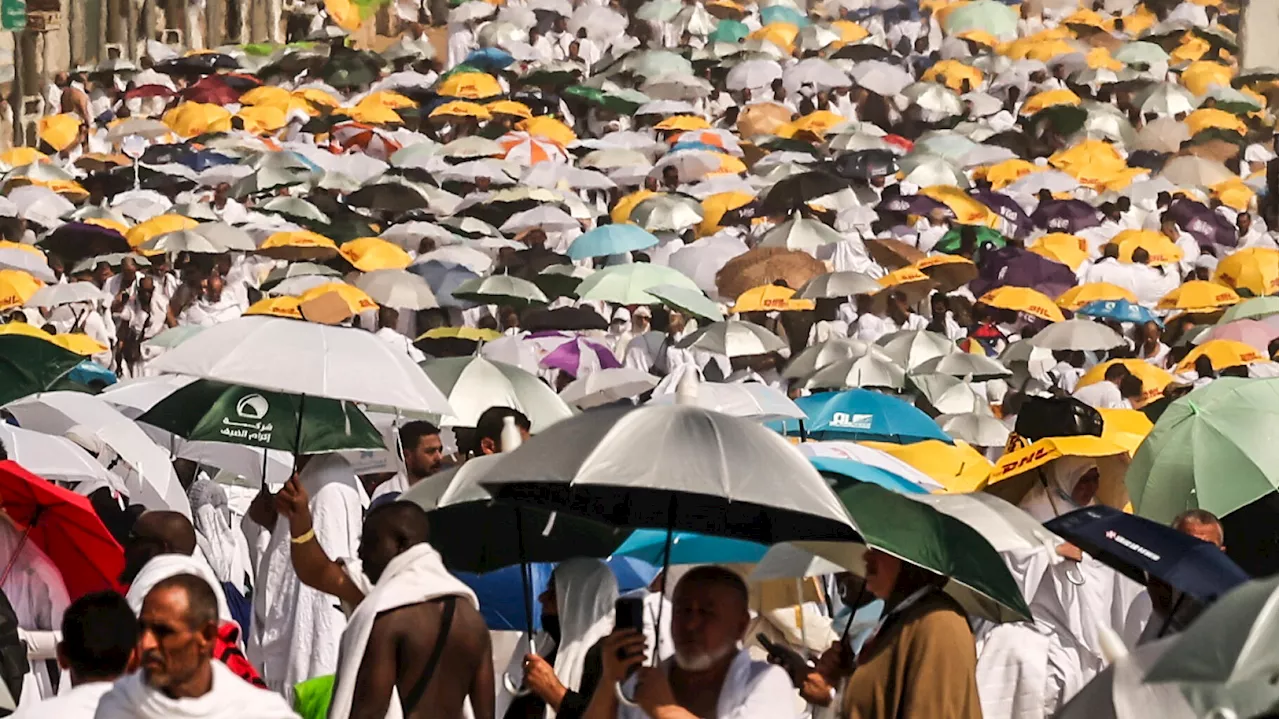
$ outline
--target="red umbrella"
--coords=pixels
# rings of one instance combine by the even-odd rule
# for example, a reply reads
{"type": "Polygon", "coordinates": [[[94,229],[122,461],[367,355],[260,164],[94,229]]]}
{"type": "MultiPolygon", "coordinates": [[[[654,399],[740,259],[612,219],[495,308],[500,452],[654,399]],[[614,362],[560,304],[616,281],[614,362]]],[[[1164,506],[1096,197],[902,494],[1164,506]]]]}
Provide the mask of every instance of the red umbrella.
{"type": "MultiPolygon", "coordinates": [[[[13,461],[0,461],[0,505],[24,533],[24,539],[32,542],[46,554],[61,573],[72,601],[93,591],[122,589],[116,581],[124,566],[123,550],[107,530],[87,498],[57,486],[27,471],[13,461]]],[[[0,578],[2,584],[12,569],[11,559],[0,578]]]]}
{"type": "Polygon", "coordinates": [[[233,88],[221,77],[216,75],[207,75],[181,92],[182,96],[189,101],[221,105],[237,103],[242,92],[233,88]]]}
{"type": "Polygon", "coordinates": [[[170,97],[176,94],[175,91],[165,86],[157,84],[145,84],[126,91],[125,96],[126,100],[138,98],[165,97],[170,97]]]}

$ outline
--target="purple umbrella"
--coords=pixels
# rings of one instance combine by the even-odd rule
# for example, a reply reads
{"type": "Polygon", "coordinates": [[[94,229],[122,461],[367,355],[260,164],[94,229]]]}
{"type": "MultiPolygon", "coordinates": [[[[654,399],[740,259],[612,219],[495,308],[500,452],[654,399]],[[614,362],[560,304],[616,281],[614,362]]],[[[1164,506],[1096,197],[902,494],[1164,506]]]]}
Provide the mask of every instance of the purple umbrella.
{"type": "Polygon", "coordinates": [[[1094,207],[1083,201],[1075,199],[1060,200],[1056,199],[1049,199],[1040,202],[1030,219],[1037,226],[1053,232],[1075,233],[1101,224],[1101,215],[1094,207]]]}
{"type": "Polygon", "coordinates": [[[883,201],[874,207],[877,213],[889,212],[925,216],[936,210],[942,210],[948,218],[954,218],[954,212],[944,204],[930,197],[923,195],[905,195],[883,201]]]}
{"type": "Polygon", "coordinates": [[[558,369],[576,378],[597,370],[621,367],[620,363],[610,349],[599,344],[577,337],[557,347],[539,361],[541,367],[548,369],[558,369]]]}
{"type": "Polygon", "coordinates": [[[1008,196],[989,189],[981,189],[972,191],[971,196],[983,204],[1013,226],[1014,230],[1014,236],[1020,237],[1025,235],[1033,229],[1033,224],[1029,218],[1018,203],[1008,196]]]}
{"type": "Polygon", "coordinates": [[[1201,246],[1210,248],[1214,245],[1229,247],[1237,247],[1239,239],[1236,229],[1226,219],[1205,205],[1180,196],[1172,201],[1167,211],[1176,221],[1179,227],[1194,237],[1201,246]]]}
{"type": "Polygon", "coordinates": [[[1004,286],[1014,286],[1032,288],[1050,297],[1057,297],[1075,285],[1077,278],[1070,268],[1024,249],[1016,247],[1007,247],[983,253],[979,266],[979,276],[969,284],[975,297],[979,297],[993,289],[1004,286]]]}

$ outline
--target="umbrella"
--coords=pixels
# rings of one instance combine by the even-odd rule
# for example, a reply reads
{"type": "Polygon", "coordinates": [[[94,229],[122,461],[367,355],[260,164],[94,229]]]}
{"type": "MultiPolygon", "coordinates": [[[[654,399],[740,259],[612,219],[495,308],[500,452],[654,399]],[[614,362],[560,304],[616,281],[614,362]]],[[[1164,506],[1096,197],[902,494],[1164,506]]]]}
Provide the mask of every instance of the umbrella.
{"type": "Polygon", "coordinates": [[[940,414],[935,420],[941,429],[956,440],[960,440],[979,447],[1004,447],[1011,431],[1004,423],[989,414],[977,412],[967,412],[958,414],[940,414]]]}
{"type": "Polygon", "coordinates": [[[971,284],[971,289],[975,294],[980,295],[1002,288],[1029,288],[1049,296],[1060,296],[1076,284],[1076,275],[1068,266],[1046,258],[1035,252],[1016,247],[1005,247],[992,251],[986,251],[982,253],[977,279],[971,284]]]}
{"type": "Polygon", "coordinates": [[[618,367],[589,373],[573,381],[560,392],[560,398],[567,403],[580,409],[587,409],[635,397],[651,390],[658,385],[658,379],[647,372],[623,367],[618,367]]]}
{"type": "Polygon", "coordinates": [[[635,225],[611,225],[601,226],[580,235],[572,242],[567,251],[568,256],[575,260],[601,256],[616,255],[634,251],[644,250],[658,245],[658,238],[649,232],[635,225]]]}
{"type": "Polygon", "coordinates": [[[1161,396],[1168,385],[1173,382],[1173,377],[1168,372],[1140,359],[1123,359],[1104,362],[1096,365],[1082,376],[1077,384],[1077,389],[1103,381],[1106,369],[1112,364],[1117,362],[1122,363],[1131,374],[1139,377],[1143,383],[1143,393],[1139,399],[1140,405],[1144,405],[1161,396]]]}
{"type": "Polygon", "coordinates": [[[0,402],[8,402],[49,390],[84,360],[81,355],[40,338],[16,334],[0,334],[0,365],[4,370],[0,375],[0,402]]]}
{"type": "Polygon", "coordinates": [[[794,296],[798,299],[807,299],[812,300],[842,298],[862,294],[874,294],[883,289],[876,280],[865,274],[854,272],[834,272],[818,276],[800,286],[794,296]]]}
{"type": "Polygon", "coordinates": [[[843,242],[845,237],[827,225],[817,220],[802,217],[797,214],[787,221],[778,225],[766,232],[760,243],[761,247],[773,247],[812,252],[822,247],[843,242]]]}
{"type": "Polygon", "coordinates": [[[837,192],[848,187],[848,182],[834,175],[820,171],[813,171],[790,176],[774,184],[764,198],[758,210],[759,214],[766,215],[790,214],[801,209],[811,200],[837,192]]]}
{"type": "Polygon", "coordinates": [[[998,362],[982,354],[975,354],[967,352],[955,352],[939,356],[921,363],[912,369],[912,375],[941,374],[956,377],[968,377],[975,381],[983,381],[1010,376],[1011,371],[998,362]]]}
{"type": "Polygon", "coordinates": [[[64,437],[47,434],[5,424],[0,426],[0,441],[3,445],[9,458],[31,472],[51,481],[72,484],[89,481],[96,486],[108,486],[122,493],[127,491],[119,477],[111,473],[76,443],[64,437]]]}
{"type": "Polygon", "coordinates": [[[835,361],[821,368],[808,377],[804,384],[805,389],[823,389],[836,390],[850,388],[869,388],[902,389],[905,385],[906,371],[891,360],[881,351],[872,347],[865,353],[857,356],[835,361]]]}
{"type": "Polygon", "coordinates": [[[1271,322],[1249,319],[1244,319],[1212,327],[1204,334],[1195,339],[1195,343],[1204,344],[1216,340],[1232,341],[1244,344],[1254,348],[1259,352],[1268,353],[1268,348],[1271,342],[1280,337],[1280,329],[1275,322],[1271,322]]]}
{"type": "Polygon", "coordinates": [[[660,194],[644,199],[632,209],[628,220],[651,232],[665,231],[670,232],[681,232],[699,223],[703,218],[704,213],[700,204],[695,200],[686,196],[660,194]]]}
{"type": "Polygon", "coordinates": [[[1241,319],[1253,318],[1260,319],[1280,314],[1280,298],[1272,297],[1249,298],[1227,309],[1219,320],[1219,324],[1226,324],[1241,319]]]}
{"type": "Polygon", "coordinates": [[[1040,202],[1030,219],[1037,226],[1052,232],[1074,233],[1101,224],[1101,213],[1092,206],[1080,200],[1070,199],[1063,200],[1052,199],[1040,202]]]}
{"type": "Polygon", "coordinates": [[[1280,292],[1280,251],[1271,248],[1253,247],[1234,252],[1221,260],[1214,271],[1213,280],[1239,292],[1246,291],[1254,296],[1274,295],[1280,292]]]}
{"type": "Polygon", "coordinates": [[[1180,592],[1207,603],[1248,581],[1249,577],[1219,547],[1165,525],[1106,506],[1094,506],[1079,509],[1057,517],[1046,523],[1046,528],[1063,537],[1109,566],[1135,581],[1145,584],[1151,576],[1164,582],[1180,592]]]}
{"type": "Polygon", "coordinates": [[[1194,280],[1182,284],[1159,300],[1156,306],[1157,310],[1177,310],[1185,312],[1211,312],[1240,302],[1240,297],[1232,289],[1216,283],[1199,280],[1194,280]]]}
{"type": "Polygon", "coordinates": [[[884,350],[887,355],[905,368],[912,369],[930,360],[952,354],[959,351],[954,342],[942,335],[934,332],[924,330],[908,331],[891,333],[880,338],[877,342],[884,350]]]}
{"type": "Polygon", "coordinates": [[[539,365],[546,369],[557,369],[575,378],[603,369],[620,367],[621,363],[617,359],[612,350],[600,344],[577,337],[554,348],[539,361],[539,365]]]}
{"type": "Polygon", "coordinates": [[[867,60],[855,64],[850,74],[854,82],[873,93],[886,97],[891,97],[900,93],[914,81],[911,74],[898,65],[880,60],[867,60]]]}
{"type": "Polygon", "coordinates": [[[481,414],[490,407],[503,406],[519,410],[529,417],[536,433],[571,416],[573,412],[550,388],[535,376],[516,366],[492,361],[480,356],[430,359],[422,363],[422,373],[444,392],[453,411],[447,413],[444,424],[450,426],[474,427],[481,414]]]}
{"type": "Polygon", "coordinates": [[[717,322],[700,329],[677,343],[677,347],[683,349],[694,349],[723,355],[731,358],[766,354],[782,350],[786,345],[778,336],[754,323],[732,320],[727,320],[722,322],[717,322]]]}
{"type": "Polygon", "coordinates": [[[1125,339],[1117,332],[1103,324],[1087,320],[1073,319],[1053,324],[1036,334],[1030,341],[1033,346],[1054,350],[1076,350],[1095,351],[1108,350],[1125,344],[1125,339]]]}
{"type": "Polygon", "coordinates": [[[1110,301],[1122,301],[1137,305],[1138,299],[1130,290],[1113,284],[1102,282],[1095,282],[1074,287],[1060,295],[1057,300],[1058,307],[1076,312],[1090,303],[1110,301]]]}
{"type": "MultiPolygon", "coordinates": [[[[117,578],[124,567],[123,551],[104,525],[87,498],[61,488],[29,472],[14,461],[0,461],[0,494],[3,498],[3,509],[22,532],[22,541],[29,541],[46,555],[62,576],[70,599],[75,600],[89,593],[99,591],[120,591],[117,578]]],[[[16,548],[3,575],[7,578],[20,549],[16,548]]]]}
{"type": "Polygon", "coordinates": [[[1045,482],[1044,472],[1047,465],[1065,457],[1082,458],[1093,461],[1099,471],[1099,486],[1096,496],[1097,502],[1113,507],[1124,507],[1129,498],[1122,475],[1130,457],[1124,447],[1096,436],[1080,435],[1076,436],[1043,438],[1010,451],[997,460],[992,470],[989,482],[985,490],[1014,504],[1019,504],[1034,487],[1045,482]]]}
{"type": "Polygon", "coordinates": [[[756,248],[729,261],[715,274],[716,286],[720,297],[736,297],[754,287],[782,281],[789,287],[799,287],[815,277],[829,272],[827,267],[807,252],[788,250],[780,248],[756,248]]]}
{"type": "Polygon", "coordinates": [[[699,291],[696,285],[684,275],[673,269],[648,263],[633,263],[622,265],[616,265],[604,268],[582,281],[575,292],[581,300],[601,300],[625,305],[644,304],[656,304],[660,301],[646,290],[661,285],[670,285],[694,291],[699,291]]]}
{"type": "Polygon", "coordinates": [[[490,304],[523,306],[533,304],[545,304],[550,301],[534,283],[512,275],[492,275],[466,281],[456,287],[452,292],[453,297],[483,304],[490,304]]]}
{"type": "Polygon", "coordinates": [[[646,293],[653,296],[666,305],[693,316],[702,318],[714,323],[723,321],[725,317],[719,306],[699,291],[693,290],[683,286],[665,285],[656,285],[645,289],[646,293]]]}
{"type": "Polygon", "coordinates": [[[663,531],[648,529],[640,529],[633,532],[615,551],[613,556],[631,557],[655,566],[662,566],[664,562],[672,565],[715,563],[740,563],[755,564],[764,556],[769,548],[756,542],[702,535],[694,532],[675,532],[670,539],[670,552],[667,551],[667,534],[663,531]]]}
{"type": "Polygon", "coordinates": [[[696,392],[682,393],[678,385],[684,378],[680,377],[677,382],[664,381],[646,404],[655,405],[688,404],[732,416],[764,422],[804,418],[803,412],[779,390],[756,382],[740,382],[720,383],[696,381],[696,392]],[[671,391],[663,392],[664,387],[671,391]]]}
{"type": "Polygon", "coordinates": [[[157,358],[153,369],[285,393],[366,403],[425,414],[449,414],[453,413],[443,395],[404,354],[367,331],[270,317],[247,317],[217,324],[157,358]]]}
{"type": "Polygon", "coordinates": [[[1124,323],[1138,323],[1155,322],[1163,326],[1163,322],[1152,310],[1124,299],[1116,300],[1099,300],[1090,302],[1075,311],[1079,315],[1102,318],[1124,323]]]}
{"type": "MultiPolygon", "coordinates": [[[[986,484],[992,468],[991,463],[979,452],[962,441],[948,444],[935,440],[927,440],[906,445],[877,442],[864,442],[860,446],[885,453],[919,471],[928,477],[942,484],[945,492],[975,492],[986,484]]],[[[984,503],[989,495],[979,493],[967,495],[984,503]]],[[[1003,506],[1013,506],[998,499],[1003,506]]]]}
{"type": "Polygon", "coordinates": [[[1235,175],[1221,163],[1198,157],[1188,155],[1174,158],[1164,165],[1158,176],[1183,188],[1210,187],[1232,179],[1235,175]]]}
{"type": "Polygon", "coordinates": [[[610,325],[607,320],[594,310],[587,307],[561,307],[554,309],[539,309],[528,312],[521,317],[521,329],[531,332],[538,332],[552,330],[569,330],[573,331],[604,330],[610,325]]]}
{"type": "Polygon", "coordinates": [[[782,376],[788,379],[807,379],[820,370],[843,360],[858,358],[873,352],[880,358],[887,361],[892,361],[889,356],[871,344],[851,338],[838,337],[811,345],[790,360],[784,370],[782,376]]]}
{"type": "MultiPolygon", "coordinates": [[[[876,440],[898,443],[907,443],[932,439],[950,443],[949,439],[926,414],[900,399],[864,389],[852,389],[844,391],[818,393],[798,399],[796,403],[806,414],[808,419],[804,423],[804,434],[819,439],[876,440]]],[[[784,425],[787,435],[799,434],[800,430],[789,422],[784,425]]]]}
{"type": "Polygon", "coordinates": [[[995,307],[1021,312],[1053,322],[1063,321],[1065,318],[1055,304],[1046,295],[1026,287],[1002,286],[988,292],[979,298],[980,303],[995,307]]]}
{"type": "Polygon", "coordinates": [[[943,490],[943,486],[910,465],[879,449],[848,441],[801,442],[799,449],[813,464],[826,474],[837,474],[844,479],[837,479],[836,486],[847,484],[847,479],[875,483],[881,486],[910,494],[923,494],[943,490]]]}

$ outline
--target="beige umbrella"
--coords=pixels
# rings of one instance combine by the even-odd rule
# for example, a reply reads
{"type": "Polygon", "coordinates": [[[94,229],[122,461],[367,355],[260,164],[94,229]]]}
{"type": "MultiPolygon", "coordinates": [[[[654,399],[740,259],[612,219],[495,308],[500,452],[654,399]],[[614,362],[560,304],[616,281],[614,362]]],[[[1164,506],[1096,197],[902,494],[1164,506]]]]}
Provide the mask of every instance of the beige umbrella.
{"type": "Polygon", "coordinates": [[[1165,153],[1173,153],[1179,150],[1183,142],[1190,139],[1190,132],[1186,125],[1171,117],[1162,117],[1148,123],[1138,132],[1136,142],[1133,147],[1134,150],[1147,150],[1165,153]]]}

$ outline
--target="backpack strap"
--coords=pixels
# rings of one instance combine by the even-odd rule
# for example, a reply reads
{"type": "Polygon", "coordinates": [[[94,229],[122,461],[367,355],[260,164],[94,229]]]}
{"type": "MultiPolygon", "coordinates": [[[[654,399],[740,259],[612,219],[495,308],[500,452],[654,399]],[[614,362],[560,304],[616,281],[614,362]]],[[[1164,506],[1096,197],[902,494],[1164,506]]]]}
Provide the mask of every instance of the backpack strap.
{"type": "Polygon", "coordinates": [[[435,643],[422,674],[409,693],[401,699],[401,703],[406,713],[419,703],[428,687],[446,646],[455,612],[458,597],[450,595],[442,600],[443,609],[440,627],[435,643]]]}

